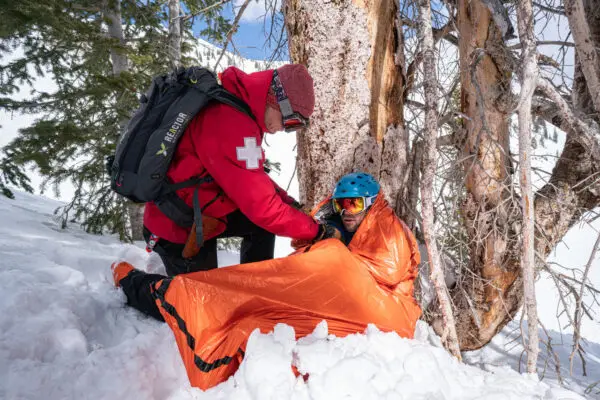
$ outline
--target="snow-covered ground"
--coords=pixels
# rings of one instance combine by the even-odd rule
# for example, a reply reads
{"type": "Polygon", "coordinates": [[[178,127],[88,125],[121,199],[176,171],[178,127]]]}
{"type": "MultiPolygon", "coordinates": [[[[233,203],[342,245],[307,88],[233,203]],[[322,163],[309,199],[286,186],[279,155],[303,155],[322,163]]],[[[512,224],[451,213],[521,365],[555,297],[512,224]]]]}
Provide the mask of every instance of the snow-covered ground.
{"type": "MultiPolygon", "coordinates": [[[[228,381],[204,393],[190,387],[171,332],[168,327],[124,306],[124,295],[113,287],[109,272],[110,263],[119,258],[126,259],[147,270],[161,272],[162,266],[158,258],[145,252],[141,245],[124,245],[112,237],[87,235],[75,224],[61,231],[53,218],[53,210],[61,203],[18,191],[16,201],[0,197],[0,347],[0,399],[342,399],[576,399],[581,397],[560,387],[553,378],[541,381],[513,370],[521,348],[506,348],[502,342],[507,338],[508,330],[484,350],[466,357],[474,366],[459,364],[443,350],[424,324],[420,325],[415,340],[403,339],[392,333],[381,333],[375,328],[344,338],[329,337],[325,323],[319,325],[311,336],[295,341],[292,329],[281,324],[271,333],[254,333],[250,339],[245,360],[237,373],[228,381]],[[306,376],[295,378],[290,365],[294,365],[306,376]]],[[[600,344],[588,341],[588,379],[572,383],[571,388],[581,392],[595,379],[600,379],[600,344]]],[[[221,265],[237,263],[237,254],[220,253],[221,265]]],[[[568,366],[568,352],[561,352],[562,364],[568,366]]],[[[278,243],[280,254],[287,246],[286,241],[278,243]]]]}

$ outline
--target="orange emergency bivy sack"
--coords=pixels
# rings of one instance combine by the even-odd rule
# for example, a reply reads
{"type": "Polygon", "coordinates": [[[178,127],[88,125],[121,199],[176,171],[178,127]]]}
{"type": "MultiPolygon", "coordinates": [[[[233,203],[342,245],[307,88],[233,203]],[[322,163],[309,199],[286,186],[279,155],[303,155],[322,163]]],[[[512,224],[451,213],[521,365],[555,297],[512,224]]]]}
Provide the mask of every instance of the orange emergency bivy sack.
{"type": "Polygon", "coordinates": [[[383,331],[396,331],[401,337],[412,338],[421,311],[413,296],[413,283],[420,258],[416,241],[407,226],[397,218],[380,193],[348,247],[336,239],[329,239],[304,248],[287,257],[283,258],[182,275],[162,280],[155,285],[154,295],[162,315],[173,331],[191,384],[204,390],[228,379],[237,369],[243,357],[248,337],[258,327],[263,334],[272,331],[276,323],[284,323],[294,327],[297,338],[310,334],[321,320],[327,321],[330,334],[342,337],[354,333],[362,333],[370,322],[383,331]]]}

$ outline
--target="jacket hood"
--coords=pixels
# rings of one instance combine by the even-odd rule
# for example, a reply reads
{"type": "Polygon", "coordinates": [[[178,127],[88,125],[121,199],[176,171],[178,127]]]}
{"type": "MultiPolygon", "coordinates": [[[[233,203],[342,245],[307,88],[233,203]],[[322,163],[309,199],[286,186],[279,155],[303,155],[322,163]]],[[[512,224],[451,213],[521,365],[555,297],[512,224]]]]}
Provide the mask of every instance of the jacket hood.
{"type": "Polygon", "coordinates": [[[248,104],[256,118],[258,124],[263,132],[267,132],[264,120],[267,96],[271,83],[273,75],[273,70],[266,70],[248,74],[235,67],[228,67],[221,75],[222,86],[227,90],[241,99],[248,104]]]}

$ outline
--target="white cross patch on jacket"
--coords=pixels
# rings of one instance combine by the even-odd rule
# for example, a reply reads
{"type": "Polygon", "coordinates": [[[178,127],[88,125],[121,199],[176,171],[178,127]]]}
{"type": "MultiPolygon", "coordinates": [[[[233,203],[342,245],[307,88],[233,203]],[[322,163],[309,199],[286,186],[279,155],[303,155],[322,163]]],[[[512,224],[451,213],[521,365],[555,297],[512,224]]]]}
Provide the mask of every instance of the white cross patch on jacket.
{"type": "Polygon", "coordinates": [[[262,160],[262,151],[261,147],[257,146],[256,138],[252,137],[244,137],[244,147],[236,147],[236,153],[238,161],[246,161],[246,169],[259,169],[259,160],[262,160]]]}

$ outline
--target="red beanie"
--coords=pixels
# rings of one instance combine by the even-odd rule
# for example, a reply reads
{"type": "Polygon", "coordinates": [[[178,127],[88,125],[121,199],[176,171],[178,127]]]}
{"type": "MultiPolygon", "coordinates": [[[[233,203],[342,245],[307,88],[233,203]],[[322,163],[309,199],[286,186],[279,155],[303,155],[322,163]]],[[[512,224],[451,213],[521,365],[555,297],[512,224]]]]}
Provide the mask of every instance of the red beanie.
{"type": "MultiPolygon", "coordinates": [[[[314,110],[315,100],[314,94],[313,81],[305,66],[300,64],[287,64],[277,69],[281,83],[294,111],[299,113],[308,119],[312,114],[314,110]]],[[[270,93],[267,99],[267,103],[273,104],[277,104],[275,96],[270,93]]]]}

